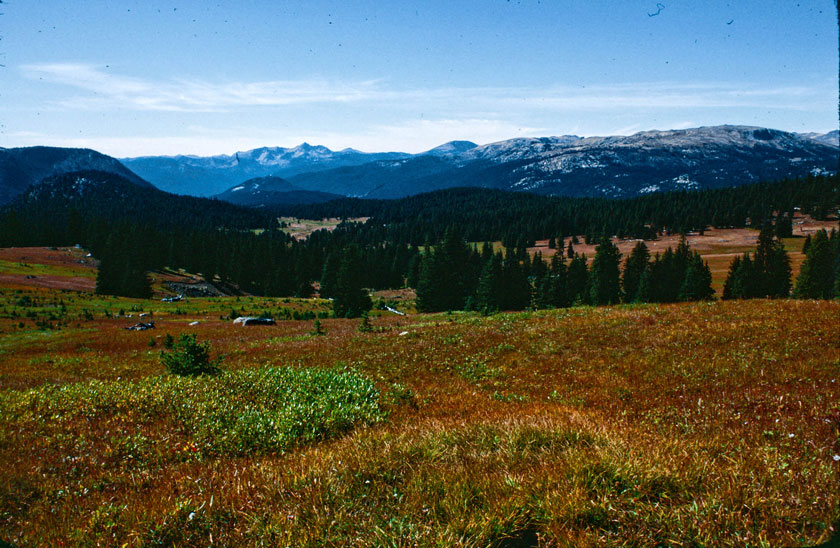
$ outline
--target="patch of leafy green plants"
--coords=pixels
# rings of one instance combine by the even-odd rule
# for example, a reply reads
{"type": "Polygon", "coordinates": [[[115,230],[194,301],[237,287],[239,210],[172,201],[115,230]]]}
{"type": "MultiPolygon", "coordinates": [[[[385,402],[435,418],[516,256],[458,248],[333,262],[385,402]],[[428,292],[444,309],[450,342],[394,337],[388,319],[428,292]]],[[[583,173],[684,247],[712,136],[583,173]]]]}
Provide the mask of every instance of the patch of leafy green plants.
{"type": "Polygon", "coordinates": [[[359,424],[371,424],[385,419],[379,394],[372,381],[352,372],[284,367],[264,367],[211,375],[150,377],[135,382],[117,381],[94,381],[57,387],[48,385],[27,391],[7,391],[0,394],[0,415],[4,430],[20,427],[41,430],[46,436],[62,423],[68,426],[81,421],[91,423],[116,420],[124,424],[137,426],[166,425],[188,438],[201,456],[215,456],[281,452],[297,445],[336,436],[359,424]]]}

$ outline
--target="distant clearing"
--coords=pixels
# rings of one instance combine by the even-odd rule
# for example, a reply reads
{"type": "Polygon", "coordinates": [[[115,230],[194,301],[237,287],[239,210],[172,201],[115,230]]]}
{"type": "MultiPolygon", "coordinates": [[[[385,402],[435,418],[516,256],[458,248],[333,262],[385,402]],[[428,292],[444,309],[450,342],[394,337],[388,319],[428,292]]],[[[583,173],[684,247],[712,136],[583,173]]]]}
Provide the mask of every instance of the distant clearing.
{"type": "MultiPolygon", "coordinates": [[[[709,228],[701,235],[697,233],[688,233],[686,239],[692,250],[698,251],[709,263],[713,279],[713,286],[720,297],[729,266],[733,258],[746,252],[754,252],[758,236],[758,230],[747,228],[709,228]]],[[[794,220],[793,231],[795,237],[784,239],[784,243],[791,260],[794,280],[798,274],[805,256],[801,251],[806,235],[812,235],[822,228],[830,232],[832,228],[838,228],[838,221],[816,221],[808,217],[797,216],[794,220]]],[[[662,253],[669,247],[676,248],[681,238],[679,234],[663,235],[659,239],[644,242],[651,254],[662,253]]],[[[622,254],[622,261],[627,258],[636,244],[642,240],[611,238],[622,254]]],[[[573,244],[575,252],[586,254],[590,264],[594,258],[596,243],[586,245],[583,235],[578,235],[579,244],[573,244]]],[[[548,248],[548,240],[540,240],[528,250],[532,255],[540,251],[548,261],[558,250],[548,248]]],[[[567,236],[564,243],[567,247],[572,236],[567,236]]]]}
{"type": "MultiPolygon", "coordinates": [[[[304,219],[300,219],[292,217],[281,217],[277,220],[288,225],[282,229],[296,239],[306,239],[313,231],[324,229],[330,231],[334,230],[342,221],[340,218],[330,218],[318,220],[304,219]]],[[[363,223],[367,221],[370,217],[360,217],[358,218],[346,219],[347,222],[358,222],[363,223]]]]}

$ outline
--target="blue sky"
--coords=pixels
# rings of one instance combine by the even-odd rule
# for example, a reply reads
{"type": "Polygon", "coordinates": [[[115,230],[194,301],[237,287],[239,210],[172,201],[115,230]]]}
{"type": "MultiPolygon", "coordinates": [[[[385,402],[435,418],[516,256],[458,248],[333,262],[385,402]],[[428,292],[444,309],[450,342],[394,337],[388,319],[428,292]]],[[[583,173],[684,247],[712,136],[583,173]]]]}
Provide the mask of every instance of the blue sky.
{"type": "Polygon", "coordinates": [[[838,31],[836,6],[831,0],[695,1],[578,0],[346,1],[206,1],[5,0],[0,11],[0,147],[43,145],[89,147],[120,157],[159,154],[220,154],[264,146],[293,146],[304,141],[337,149],[423,151],[449,140],[466,139],[484,143],[520,136],[629,134],[640,130],[681,128],[728,123],[763,126],[803,132],[838,129],[838,31]]]}

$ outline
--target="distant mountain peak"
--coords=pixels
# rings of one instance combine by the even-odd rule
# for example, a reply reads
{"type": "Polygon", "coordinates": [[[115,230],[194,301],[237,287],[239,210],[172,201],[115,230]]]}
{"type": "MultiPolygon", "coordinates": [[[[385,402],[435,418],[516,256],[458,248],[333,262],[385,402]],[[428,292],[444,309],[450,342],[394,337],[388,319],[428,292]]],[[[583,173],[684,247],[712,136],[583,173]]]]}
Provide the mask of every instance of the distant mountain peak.
{"type": "Polygon", "coordinates": [[[459,140],[454,140],[440,145],[421,154],[424,155],[435,155],[439,156],[446,155],[453,155],[462,153],[475,148],[479,145],[471,141],[459,140]]]}

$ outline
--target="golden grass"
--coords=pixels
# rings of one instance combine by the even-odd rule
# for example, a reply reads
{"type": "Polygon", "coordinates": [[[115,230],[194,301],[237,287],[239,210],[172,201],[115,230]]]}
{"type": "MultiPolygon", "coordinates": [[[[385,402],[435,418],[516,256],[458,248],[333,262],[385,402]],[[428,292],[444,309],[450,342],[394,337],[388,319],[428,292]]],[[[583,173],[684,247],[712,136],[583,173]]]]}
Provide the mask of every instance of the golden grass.
{"type": "Polygon", "coordinates": [[[106,416],[51,430],[49,418],[36,427],[0,418],[0,537],[25,546],[516,546],[803,546],[827,540],[840,515],[840,429],[840,302],[760,301],[585,308],[483,317],[468,313],[374,317],[374,333],[358,333],[358,320],[321,320],[328,334],[313,338],[311,321],[284,321],[273,327],[238,328],[201,311],[213,302],[193,298],[187,315],[155,310],[156,330],[137,333],[120,329],[128,320],[97,316],[51,331],[11,330],[9,320],[0,320],[0,381],[6,390],[99,379],[139,379],[164,372],[148,339],[194,331],[225,357],[228,370],[273,365],[349,369],[376,381],[390,415],[385,423],[359,427],[339,439],[309,444],[283,453],[222,457],[158,458],[165,447],[189,447],[189,434],[153,421],[140,427],[106,416]]]}

